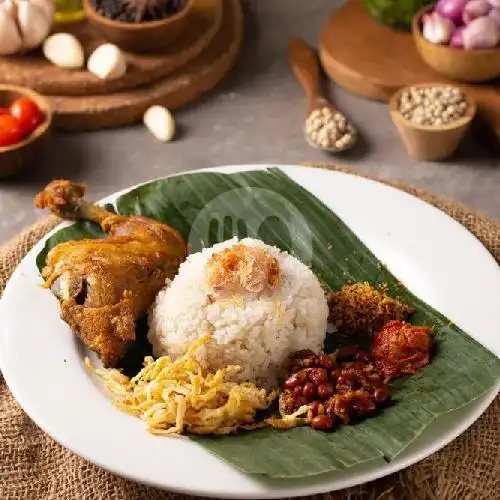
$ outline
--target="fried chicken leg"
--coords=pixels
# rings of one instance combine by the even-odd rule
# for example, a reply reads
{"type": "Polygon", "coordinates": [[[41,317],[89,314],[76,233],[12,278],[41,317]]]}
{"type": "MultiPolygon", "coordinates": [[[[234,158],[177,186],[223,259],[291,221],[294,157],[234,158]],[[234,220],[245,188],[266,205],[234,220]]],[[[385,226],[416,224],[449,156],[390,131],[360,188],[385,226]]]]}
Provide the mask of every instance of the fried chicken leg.
{"type": "Polygon", "coordinates": [[[90,349],[96,352],[106,368],[114,366],[124,354],[128,344],[135,339],[135,320],[146,312],[167,278],[172,279],[187,254],[186,242],[176,230],[166,225],[142,216],[122,216],[113,214],[84,200],[85,185],[63,180],[55,180],[34,198],[37,208],[48,208],[54,214],[62,218],[74,220],[88,220],[99,224],[108,235],[105,239],[70,241],[62,243],[50,250],[42,274],[47,288],[51,288],[60,301],[61,317],[90,349]]]}

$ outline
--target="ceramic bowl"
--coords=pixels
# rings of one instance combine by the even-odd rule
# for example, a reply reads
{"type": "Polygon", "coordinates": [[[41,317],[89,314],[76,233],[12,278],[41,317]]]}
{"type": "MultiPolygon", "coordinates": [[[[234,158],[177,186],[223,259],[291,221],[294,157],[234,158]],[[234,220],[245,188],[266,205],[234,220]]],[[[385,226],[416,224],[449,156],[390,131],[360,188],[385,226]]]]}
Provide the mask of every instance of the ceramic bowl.
{"type": "Polygon", "coordinates": [[[437,126],[419,125],[408,121],[399,110],[399,102],[402,93],[412,87],[445,86],[441,83],[424,83],[401,88],[392,96],[389,102],[389,109],[391,118],[409,155],[419,160],[428,161],[441,161],[451,156],[458,146],[468,129],[476,113],[476,104],[466,92],[462,89],[467,102],[466,114],[462,117],[449,123],[437,126]]]}
{"type": "Polygon", "coordinates": [[[22,97],[26,97],[34,101],[44,113],[45,118],[42,124],[33,132],[23,140],[10,146],[0,147],[0,178],[5,178],[15,174],[26,168],[40,158],[40,155],[50,134],[52,122],[52,112],[51,107],[46,98],[28,88],[9,85],[0,85],[0,107],[7,107],[16,99],[22,97]]]}
{"type": "Polygon", "coordinates": [[[500,47],[484,50],[467,50],[433,43],[424,38],[422,32],[422,24],[421,19],[424,14],[432,11],[433,6],[428,6],[414,16],[412,26],[412,31],[418,53],[426,64],[438,73],[448,78],[461,82],[466,82],[475,83],[488,81],[496,78],[500,76],[500,47]]]}

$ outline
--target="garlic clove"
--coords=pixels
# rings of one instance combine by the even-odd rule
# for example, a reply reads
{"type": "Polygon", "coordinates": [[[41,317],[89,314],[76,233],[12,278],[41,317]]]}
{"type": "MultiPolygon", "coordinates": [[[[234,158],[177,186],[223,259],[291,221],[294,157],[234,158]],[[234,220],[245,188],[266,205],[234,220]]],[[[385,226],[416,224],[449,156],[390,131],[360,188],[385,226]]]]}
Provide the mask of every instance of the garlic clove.
{"type": "Polygon", "coordinates": [[[23,47],[28,50],[39,46],[45,39],[48,35],[52,25],[52,21],[48,19],[44,11],[30,1],[23,0],[17,3],[17,21],[23,41],[23,47]]]}
{"type": "Polygon", "coordinates": [[[23,43],[16,23],[14,19],[8,11],[1,9],[0,12],[0,55],[11,55],[20,51],[23,47],[23,43]]]}
{"type": "Polygon", "coordinates": [[[56,65],[64,68],[73,69],[82,68],[84,65],[84,52],[81,44],[76,37],[68,33],[58,33],[48,37],[43,44],[43,54],[49,61],[56,65]]]}
{"type": "Polygon", "coordinates": [[[153,105],[145,113],[143,119],[144,124],[157,139],[163,142],[167,142],[173,139],[175,132],[175,124],[174,117],[168,109],[158,105],[153,105]]]}
{"type": "Polygon", "coordinates": [[[87,69],[98,77],[103,79],[118,78],[125,74],[127,65],[125,57],[121,50],[117,46],[107,43],[98,47],[91,55],[87,64],[87,69]]]}
{"type": "Polygon", "coordinates": [[[31,3],[36,6],[43,11],[47,18],[51,23],[52,24],[54,19],[55,11],[55,6],[53,0],[30,0],[31,3]]]}
{"type": "Polygon", "coordinates": [[[436,12],[433,12],[427,19],[423,26],[422,35],[430,42],[438,44],[445,44],[449,42],[455,27],[452,21],[443,17],[436,12]]]}

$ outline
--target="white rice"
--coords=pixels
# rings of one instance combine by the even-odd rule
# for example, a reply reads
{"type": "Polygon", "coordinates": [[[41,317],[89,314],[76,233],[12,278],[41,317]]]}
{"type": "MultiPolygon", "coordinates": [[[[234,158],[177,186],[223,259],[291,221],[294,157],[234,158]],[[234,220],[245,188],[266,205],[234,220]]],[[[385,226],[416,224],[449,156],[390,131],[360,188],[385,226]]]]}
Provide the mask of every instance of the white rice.
{"type": "Polygon", "coordinates": [[[205,266],[212,255],[238,243],[238,239],[234,238],[192,255],[182,264],[176,277],[158,296],[150,311],[148,339],[152,343],[155,356],[168,355],[175,359],[183,354],[192,342],[208,331],[212,333],[214,341],[199,350],[198,358],[206,368],[215,369],[231,364],[243,367],[234,380],[240,381],[249,380],[266,387],[275,385],[285,360],[290,353],[302,349],[322,350],[327,326],[328,308],[324,292],[319,281],[310,269],[290,254],[265,244],[261,241],[248,238],[241,240],[241,244],[265,249],[278,260],[282,277],[279,289],[270,295],[248,295],[238,302],[231,302],[226,299],[218,299],[212,303],[206,299],[212,291],[207,282],[205,266]]]}

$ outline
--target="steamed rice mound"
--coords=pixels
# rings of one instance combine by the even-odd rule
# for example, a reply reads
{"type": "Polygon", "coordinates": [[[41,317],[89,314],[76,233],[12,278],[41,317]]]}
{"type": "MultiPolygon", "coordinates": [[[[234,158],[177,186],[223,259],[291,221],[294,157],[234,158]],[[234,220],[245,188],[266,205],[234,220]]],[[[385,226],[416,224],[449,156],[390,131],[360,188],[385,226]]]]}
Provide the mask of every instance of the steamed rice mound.
{"type": "Polygon", "coordinates": [[[155,356],[170,355],[174,360],[183,355],[193,342],[209,331],[212,336],[211,342],[198,350],[197,357],[204,368],[214,370],[230,365],[240,365],[242,370],[233,377],[236,382],[249,380],[268,388],[276,384],[284,362],[289,354],[300,349],[322,350],[327,326],[328,306],[321,284],[311,270],[290,254],[265,244],[261,241],[248,238],[239,241],[234,238],[192,255],[181,265],[177,276],[158,296],[150,311],[148,339],[153,346],[155,356]],[[223,266],[230,270],[237,264],[244,278],[241,282],[221,271],[223,266]]]}

